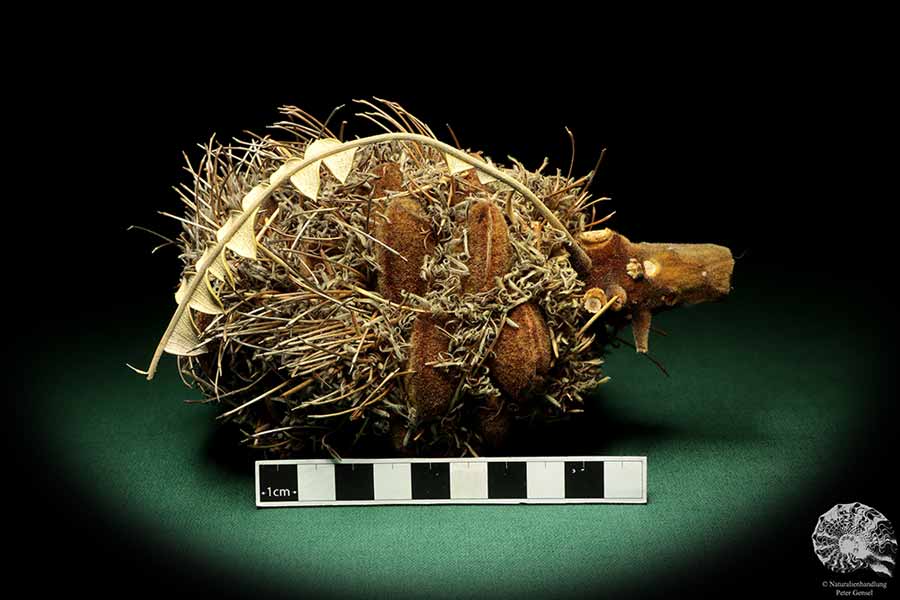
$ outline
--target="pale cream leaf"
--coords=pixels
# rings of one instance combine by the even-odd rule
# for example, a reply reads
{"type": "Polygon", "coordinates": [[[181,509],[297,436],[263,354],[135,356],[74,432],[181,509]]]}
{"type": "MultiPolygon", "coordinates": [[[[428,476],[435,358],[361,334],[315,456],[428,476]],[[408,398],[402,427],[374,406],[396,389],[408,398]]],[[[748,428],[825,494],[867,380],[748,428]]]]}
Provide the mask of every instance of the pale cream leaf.
{"type": "MultiPolygon", "coordinates": [[[[219,253],[208,268],[208,273],[217,279],[224,282],[228,282],[228,275],[229,273],[227,263],[225,262],[224,253],[219,253]]],[[[202,261],[207,258],[213,248],[209,247],[204,253],[201,258],[202,261]]]]}
{"type": "Polygon", "coordinates": [[[458,174],[474,168],[473,166],[463,161],[452,155],[444,153],[444,155],[448,165],[450,175],[458,174]]]}
{"type": "Polygon", "coordinates": [[[200,343],[199,337],[191,316],[189,308],[186,308],[167,341],[164,350],[167,353],[184,356],[194,356],[208,352],[205,347],[198,347],[200,343]]]}
{"type": "Polygon", "coordinates": [[[320,184],[320,176],[319,169],[321,161],[316,161],[291,176],[290,181],[301,193],[311,199],[316,200],[320,184]]]}
{"type": "MultiPolygon", "coordinates": [[[[327,157],[322,160],[326,166],[331,172],[341,183],[345,183],[353,165],[356,148],[354,147],[327,157]]],[[[306,148],[305,158],[312,158],[325,152],[343,146],[339,140],[332,138],[324,138],[313,142],[306,148]]]]}
{"type": "MultiPolygon", "coordinates": [[[[479,169],[477,172],[477,177],[480,183],[485,184],[497,181],[495,177],[479,169]]],[[[486,162],[489,166],[493,166],[492,162],[488,158],[486,162]]]]}
{"type": "MultiPolygon", "coordinates": [[[[200,312],[211,315],[220,314],[224,312],[220,301],[216,295],[206,275],[204,275],[204,280],[196,289],[190,301],[189,306],[200,312]]],[[[186,293],[187,281],[182,279],[181,284],[175,294],[175,299],[178,304],[182,303],[186,293]]]]}
{"type": "MultiPolygon", "coordinates": [[[[255,220],[259,209],[253,211],[243,224],[231,237],[227,242],[225,246],[237,254],[246,258],[254,259],[257,257],[256,250],[255,227],[255,220]]],[[[217,238],[220,242],[225,236],[225,230],[241,217],[242,213],[236,213],[231,214],[225,225],[217,231],[217,238]]]]}

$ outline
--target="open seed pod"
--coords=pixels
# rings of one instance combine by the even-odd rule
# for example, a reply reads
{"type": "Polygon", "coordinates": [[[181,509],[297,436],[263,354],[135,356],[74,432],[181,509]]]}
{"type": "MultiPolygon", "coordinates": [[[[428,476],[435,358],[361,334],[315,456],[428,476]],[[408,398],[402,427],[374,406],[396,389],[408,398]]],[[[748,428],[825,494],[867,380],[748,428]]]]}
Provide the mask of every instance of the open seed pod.
{"type": "Polygon", "coordinates": [[[583,410],[584,394],[607,380],[602,371],[604,344],[613,330],[631,322],[638,352],[647,352],[651,314],[673,306],[719,299],[729,292],[733,261],[729,249],[715,245],[637,244],[610,229],[587,231],[583,208],[592,202],[586,188],[589,179],[531,172],[515,161],[508,168],[438,141],[429,128],[396,104],[363,102],[364,117],[381,125],[388,133],[342,142],[321,123],[293,106],[282,109],[286,119],[277,125],[286,139],[258,138],[225,146],[210,143],[200,164],[190,169],[197,180],[184,187],[185,213],[180,241],[184,266],[176,310],[147,372],[151,379],[163,351],[177,355],[181,375],[223,409],[219,419],[240,424],[246,443],[277,455],[353,454],[354,443],[372,436],[390,441],[399,453],[427,455],[458,455],[502,448],[514,418],[549,418],[583,410]]]}

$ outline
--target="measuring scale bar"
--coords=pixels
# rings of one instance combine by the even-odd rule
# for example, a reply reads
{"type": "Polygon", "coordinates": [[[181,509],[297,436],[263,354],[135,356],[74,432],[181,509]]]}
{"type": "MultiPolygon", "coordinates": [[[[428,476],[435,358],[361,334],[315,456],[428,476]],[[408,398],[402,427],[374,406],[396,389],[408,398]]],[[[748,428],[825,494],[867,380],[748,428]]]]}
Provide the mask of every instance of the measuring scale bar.
{"type": "Polygon", "coordinates": [[[329,459],[256,461],[256,505],[261,508],[278,507],[409,504],[561,504],[608,503],[645,504],[647,500],[647,457],[568,456],[564,457],[518,457],[387,459],[346,459],[339,462],[329,459]]]}

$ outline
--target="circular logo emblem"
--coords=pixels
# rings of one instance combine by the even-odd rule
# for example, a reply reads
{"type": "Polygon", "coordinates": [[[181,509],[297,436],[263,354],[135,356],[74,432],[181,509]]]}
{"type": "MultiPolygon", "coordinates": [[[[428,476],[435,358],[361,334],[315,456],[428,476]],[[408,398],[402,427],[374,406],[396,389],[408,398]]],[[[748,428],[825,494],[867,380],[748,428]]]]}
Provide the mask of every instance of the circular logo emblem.
{"type": "Polygon", "coordinates": [[[878,511],[857,501],[851,504],[838,504],[820,516],[812,536],[813,548],[820,561],[830,570],[840,573],[848,573],[865,568],[888,576],[892,576],[898,544],[890,521],[878,511]]]}

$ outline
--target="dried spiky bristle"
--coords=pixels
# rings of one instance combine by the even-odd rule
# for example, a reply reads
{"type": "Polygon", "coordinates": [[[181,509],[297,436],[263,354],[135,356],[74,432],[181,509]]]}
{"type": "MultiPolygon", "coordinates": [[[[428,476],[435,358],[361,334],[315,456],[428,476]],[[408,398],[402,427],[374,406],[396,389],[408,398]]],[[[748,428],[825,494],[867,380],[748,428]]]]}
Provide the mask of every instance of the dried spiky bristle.
{"type": "MultiPolygon", "coordinates": [[[[483,181],[472,171],[450,174],[445,156],[423,144],[392,142],[359,148],[344,182],[323,166],[316,194],[303,195],[290,185],[277,188],[251,224],[257,258],[244,258],[227,249],[223,260],[229,275],[211,284],[224,312],[194,317],[206,354],[179,357],[179,370],[224,410],[220,419],[240,424],[250,445],[284,454],[349,452],[355,440],[369,435],[393,437],[396,447],[425,454],[472,452],[489,441],[500,443],[511,419],[506,400],[522,402],[519,416],[559,414],[582,406],[581,393],[600,381],[601,348],[580,330],[590,315],[582,308],[583,284],[567,253],[566,237],[584,231],[582,184],[587,180],[530,172],[518,163],[501,171],[542,198],[567,231],[554,227],[523,195],[497,182],[483,181]],[[525,404],[531,374],[545,379],[537,399],[525,404]],[[512,332],[507,317],[521,327],[512,332]]],[[[264,184],[293,157],[303,156],[312,139],[335,134],[297,108],[286,108],[287,120],[275,126],[294,137],[284,142],[267,137],[222,146],[210,143],[199,166],[190,168],[195,182],[182,188],[186,211],[180,242],[185,275],[189,275],[231,213],[252,190],[264,184]]],[[[390,129],[401,127],[430,136],[429,128],[392,103],[373,106],[367,116],[390,129]]]]}

